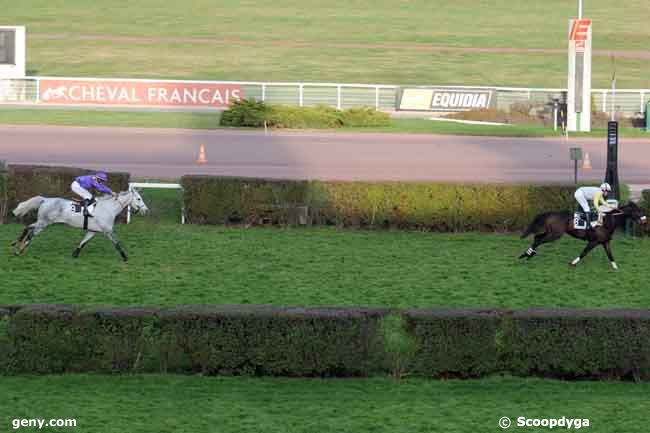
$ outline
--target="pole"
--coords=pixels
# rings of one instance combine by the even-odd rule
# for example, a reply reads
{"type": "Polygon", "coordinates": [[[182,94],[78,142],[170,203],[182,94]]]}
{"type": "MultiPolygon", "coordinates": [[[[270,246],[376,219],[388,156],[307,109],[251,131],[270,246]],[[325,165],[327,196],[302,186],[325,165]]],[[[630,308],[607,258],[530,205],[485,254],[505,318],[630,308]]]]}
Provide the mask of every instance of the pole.
{"type": "Polygon", "coordinates": [[[578,161],[576,160],[574,160],[574,182],[576,186],[578,183],[578,161]]]}
{"type": "Polygon", "coordinates": [[[583,9],[582,0],[578,0],[578,18],[581,19],[582,19],[582,15],[583,9]]]}
{"type": "Polygon", "coordinates": [[[620,200],[620,195],[618,169],[618,122],[614,121],[608,122],[607,143],[607,161],[605,181],[611,185],[613,198],[620,200]]]}

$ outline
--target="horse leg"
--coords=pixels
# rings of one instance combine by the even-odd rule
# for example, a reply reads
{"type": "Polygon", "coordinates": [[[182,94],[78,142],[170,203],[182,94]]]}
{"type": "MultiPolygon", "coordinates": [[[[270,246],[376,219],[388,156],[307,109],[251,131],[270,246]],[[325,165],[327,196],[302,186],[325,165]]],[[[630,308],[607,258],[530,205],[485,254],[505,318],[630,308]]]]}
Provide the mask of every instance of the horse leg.
{"type": "Polygon", "coordinates": [[[25,226],[21,234],[11,245],[14,246],[19,243],[23,242],[24,239],[27,235],[29,230],[29,226],[25,226]]]}
{"type": "Polygon", "coordinates": [[[107,238],[112,242],[117,250],[120,254],[124,262],[128,261],[128,258],[126,254],[122,248],[115,233],[111,231],[112,232],[106,232],[104,233],[107,238]]]}
{"type": "Polygon", "coordinates": [[[13,248],[14,255],[19,256],[25,250],[26,246],[24,241],[26,237],[27,237],[31,230],[30,226],[25,226],[20,236],[11,244],[13,248]]]}
{"type": "Polygon", "coordinates": [[[15,249],[14,252],[15,255],[19,255],[23,253],[28,247],[31,243],[33,238],[45,229],[45,228],[49,224],[40,222],[36,222],[26,227],[23,232],[20,239],[17,243],[21,243],[20,244],[19,248],[15,249]]]}
{"type": "Polygon", "coordinates": [[[618,268],[617,264],[616,264],[612,254],[611,247],[609,241],[603,243],[603,246],[605,250],[609,260],[613,268],[613,269],[617,270],[618,268]]]}
{"type": "Polygon", "coordinates": [[[568,264],[571,266],[576,266],[580,260],[582,260],[591,250],[597,246],[599,242],[597,241],[592,241],[594,240],[590,241],[589,242],[580,255],[580,256],[575,259],[571,262],[568,264]]]}
{"type": "Polygon", "coordinates": [[[72,255],[74,258],[78,258],[79,255],[84,246],[96,235],[96,232],[94,232],[88,231],[82,240],[79,245],[75,250],[72,255]]]}
{"type": "Polygon", "coordinates": [[[537,254],[536,248],[542,243],[541,239],[546,236],[546,233],[542,233],[534,236],[534,240],[531,246],[523,253],[519,256],[519,259],[525,258],[529,259],[533,257],[537,254]]]}
{"type": "Polygon", "coordinates": [[[563,234],[555,234],[546,232],[539,234],[535,235],[533,243],[528,249],[528,250],[521,254],[519,258],[525,258],[530,259],[536,255],[537,253],[536,249],[542,244],[554,241],[560,238],[563,234]]]}

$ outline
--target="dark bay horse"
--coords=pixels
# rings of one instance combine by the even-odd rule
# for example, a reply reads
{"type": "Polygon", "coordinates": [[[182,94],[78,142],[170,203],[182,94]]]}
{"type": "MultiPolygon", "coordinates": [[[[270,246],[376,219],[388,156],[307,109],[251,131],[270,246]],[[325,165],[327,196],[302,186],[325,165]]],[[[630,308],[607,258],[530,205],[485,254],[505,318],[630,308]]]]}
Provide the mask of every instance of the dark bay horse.
{"type": "Polygon", "coordinates": [[[573,219],[573,214],[568,212],[550,212],[537,215],[520,237],[525,238],[532,234],[534,235],[534,240],[530,248],[518,257],[530,259],[537,254],[537,248],[542,244],[555,241],[562,237],[565,233],[571,236],[588,242],[581,254],[569,264],[574,267],[594,248],[599,245],[603,245],[613,269],[618,269],[612,254],[610,242],[616,229],[624,226],[628,218],[642,224],[646,223],[646,219],[638,205],[630,201],[628,204],[605,214],[602,226],[590,230],[574,228],[573,219]]]}

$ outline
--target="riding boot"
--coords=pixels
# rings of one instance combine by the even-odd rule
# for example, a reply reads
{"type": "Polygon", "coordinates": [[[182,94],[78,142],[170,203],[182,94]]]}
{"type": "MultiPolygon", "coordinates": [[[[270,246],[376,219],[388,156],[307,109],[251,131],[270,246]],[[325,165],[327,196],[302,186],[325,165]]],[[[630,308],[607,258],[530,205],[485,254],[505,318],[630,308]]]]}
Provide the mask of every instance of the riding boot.
{"type": "Polygon", "coordinates": [[[590,230],[593,228],[591,222],[592,224],[592,220],[591,215],[593,214],[589,211],[584,213],[587,227],[588,230],[590,230]]]}
{"type": "Polygon", "coordinates": [[[83,215],[86,217],[92,217],[92,214],[91,216],[88,207],[94,203],[94,198],[89,198],[91,199],[84,199],[83,202],[83,215]]]}

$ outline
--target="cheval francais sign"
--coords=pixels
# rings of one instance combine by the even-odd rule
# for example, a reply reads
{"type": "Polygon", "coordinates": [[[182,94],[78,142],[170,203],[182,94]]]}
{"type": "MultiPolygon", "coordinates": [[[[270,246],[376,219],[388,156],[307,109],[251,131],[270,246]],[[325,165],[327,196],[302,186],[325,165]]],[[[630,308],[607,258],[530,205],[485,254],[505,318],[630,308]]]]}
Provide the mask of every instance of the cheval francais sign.
{"type": "Polygon", "coordinates": [[[117,80],[41,79],[39,87],[40,102],[44,104],[95,105],[170,107],[188,107],[227,108],[232,101],[244,98],[241,85],[204,82],[192,82],[117,80]]]}

